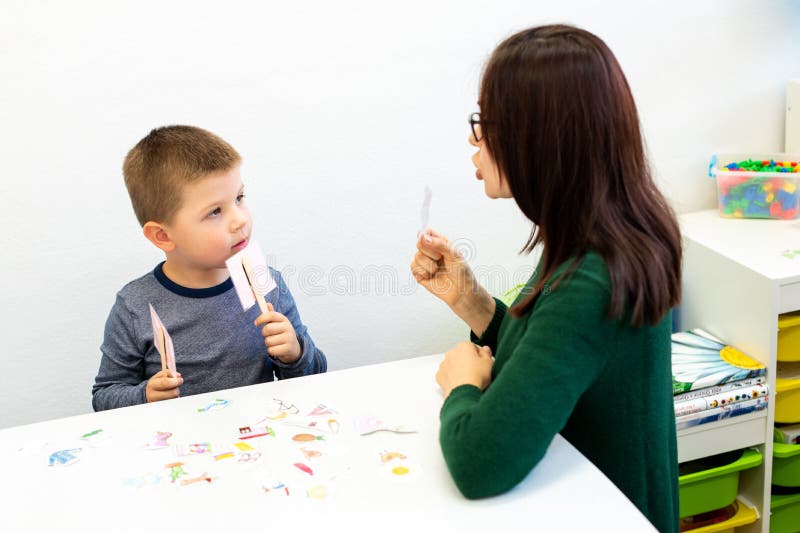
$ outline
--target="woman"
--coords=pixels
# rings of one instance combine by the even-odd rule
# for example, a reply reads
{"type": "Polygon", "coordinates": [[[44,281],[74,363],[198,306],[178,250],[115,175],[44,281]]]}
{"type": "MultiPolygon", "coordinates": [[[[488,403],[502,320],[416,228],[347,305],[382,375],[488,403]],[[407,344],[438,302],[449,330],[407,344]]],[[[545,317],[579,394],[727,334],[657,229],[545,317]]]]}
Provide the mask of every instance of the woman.
{"type": "Polygon", "coordinates": [[[509,37],[493,52],[483,75],[479,99],[480,112],[470,115],[473,162],[490,198],[512,198],[534,225],[523,251],[542,245],[542,255],[535,273],[510,309],[477,284],[470,269],[444,236],[430,230],[421,236],[411,270],[418,282],[450,306],[471,328],[473,343],[462,342],[447,353],[436,377],[445,394],[441,417],[440,441],[445,460],[457,486],[468,499],[491,496],[510,490],[534,468],[558,431],[598,467],[632,500],[660,531],[678,531],[677,459],[670,362],[671,309],[680,299],[681,237],[673,211],[656,187],[647,166],[635,103],[617,60],[602,40],[590,33],[567,25],[533,27],[509,37]]]}

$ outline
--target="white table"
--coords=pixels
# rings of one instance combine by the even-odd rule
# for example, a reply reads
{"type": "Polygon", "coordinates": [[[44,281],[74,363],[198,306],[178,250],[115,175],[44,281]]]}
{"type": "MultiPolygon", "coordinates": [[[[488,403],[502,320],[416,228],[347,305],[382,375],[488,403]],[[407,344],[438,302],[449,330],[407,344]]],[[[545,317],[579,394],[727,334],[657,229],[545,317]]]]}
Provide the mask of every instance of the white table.
{"type": "Polygon", "coordinates": [[[460,495],[449,475],[438,445],[438,414],[443,398],[433,376],[442,355],[434,355],[103,412],[60,419],[0,431],[0,473],[2,477],[0,531],[215,531],[253,530],[316,531],[488,531],[654,531],[650,524],[611,482],[559,434],[542,461],[520,485],[505,495],[471,502],[460,495]],[[291,436],[304,430],[283,425],[280,420],[270,424],[277,436],[245,440],[263,454],[260,461],[240,464],[235,458],[217,460],[209,456],[178,458],[174,447],[154,451],[143,448],[157,430],[173,432],[172,443],[215,442],[225,446],[237,441],[238,427],[259,421],[275,397],[296,405],[303,415],[321,403],[336,409],[341,426],[337,435],[327,435],[326,441],[302,444],[291,441],[291,436]],[[67,466],[48,466],[49,453],[78,444],[80,435],[100,428],[113,437],[100,446],[83,448],[78,462],[67,466]],[[209,473],[215,480],[182,486],[163,477],[159,483],[135,487],[131,480],[154,482],[154,473],[165,473],[164,464],[185,459],[191,474],[209,473]],[[361,437],[355,430],[353,420],[364,414],[416,427],[417,434],[377,433],[361,437]],[[291,466],[295,460],[313,467],[328,491],[323,499],[308,498],[301,485],[310,486],[313,477],[291,466]],[[412,472],[405,477],[394,476],[379,454],[395,450],[407,456],[403,462],[412,472]],[[315,448],[327,455],[327,463],[302,458],[300,447],[315,448]],[[217,397],[230,401],[226,408],[201,413],[195,412],[217,397]],[[263,490],[281,476],[294,490],[287,496],[282,489],[263,490]]]}

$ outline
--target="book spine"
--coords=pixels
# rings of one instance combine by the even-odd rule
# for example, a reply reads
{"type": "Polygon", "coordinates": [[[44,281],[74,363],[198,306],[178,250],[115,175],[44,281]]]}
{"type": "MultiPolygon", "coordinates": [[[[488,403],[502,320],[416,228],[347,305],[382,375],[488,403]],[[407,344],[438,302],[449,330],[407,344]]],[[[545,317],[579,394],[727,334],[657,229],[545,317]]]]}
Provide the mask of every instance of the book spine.
{"type": "Polygon", "coordinates": [[[738,387],[714,394],[698,398],[674,402],[675,417],[725,406],[770,395],[767,384],[757,384],[749,387],[738,387]]]}
{"type": "Polygon", "coordinates": [[[737,403],[723,407],[708,410],[682,416],[676,418],[676,429],[682,429],[737,416],[761,410],[767,407],[768,401],[768,397],[764,397],[737,403]]]}
{"type": "Polygon", "coordinates": [[[757,377],[740,380],[721,385],[713,386],[695,390],[675,395],[673,399],[675,403],[679,402],[726,392],[732,390],[749,387],[754,385],[761,384],[766,382],[766,376],[759,376],[757,377]]]}

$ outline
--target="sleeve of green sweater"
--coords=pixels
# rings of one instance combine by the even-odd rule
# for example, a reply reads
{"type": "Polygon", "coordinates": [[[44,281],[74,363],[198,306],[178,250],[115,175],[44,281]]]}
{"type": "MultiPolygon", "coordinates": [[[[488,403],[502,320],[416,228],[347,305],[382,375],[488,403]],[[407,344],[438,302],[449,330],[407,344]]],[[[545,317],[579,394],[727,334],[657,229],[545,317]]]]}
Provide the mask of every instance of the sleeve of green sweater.
{"type": "Polygon", "coordinates": [[[440,442],[446,463],[459,490],[468,498],[481,498],[504,493],[523,480],[541,459],[553,438],[565,425],[573,409],[583,393],[602,371],[608,354],[607,333],[610,329],[605,319],[608,301],[607,288],[597,279],[577,270],[570,280],[540,299],[532,312],[518,320],[527,321],[526,327],[506,327],[503,332],[511,338],[500,340],[500,352],[495,355],[504,364],[484,393],[472,385],[463,385],[452,390],[441,410],[440,442]]]}
{"type": "Polygon", "coordinates": [[[495,311],[491,320],[485,331],[479,337],[471,330],[470,335],[471,342],[483,346],[488,346],[495,353],[497,346],[497,340],[500,326],[507,312],[507,306],[501,300],[494,298],[496,305],[495,311]]]}

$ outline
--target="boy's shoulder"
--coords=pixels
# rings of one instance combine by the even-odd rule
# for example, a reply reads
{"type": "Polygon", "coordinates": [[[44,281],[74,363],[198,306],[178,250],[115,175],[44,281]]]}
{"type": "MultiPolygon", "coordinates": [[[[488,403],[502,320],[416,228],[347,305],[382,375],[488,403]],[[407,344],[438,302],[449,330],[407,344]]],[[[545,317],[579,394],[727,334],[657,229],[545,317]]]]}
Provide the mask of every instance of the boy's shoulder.
{"type": "Polygon", "coordinates": [[[133,300],[151,299],[156,293],[160,292],[160,284],[155,276],[154,269],[145,274],[125,284],[117,293],[118,298],[124,301],[129,302],[133,300]]]}
{"type": "Polygon", "coordinates": [[[143,275],[126,283],[119,291],[120,294],[129,294],[132,292],[138,291],[149,286],[157,285],[157,282],[153,269],[143,275]]]}

